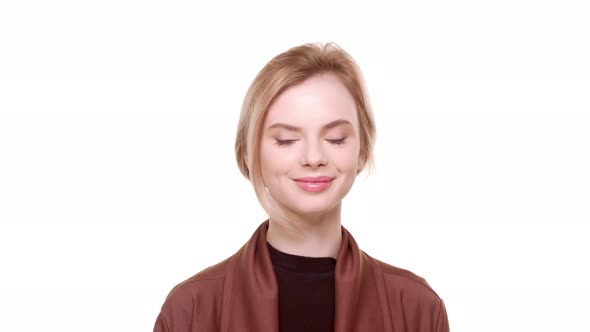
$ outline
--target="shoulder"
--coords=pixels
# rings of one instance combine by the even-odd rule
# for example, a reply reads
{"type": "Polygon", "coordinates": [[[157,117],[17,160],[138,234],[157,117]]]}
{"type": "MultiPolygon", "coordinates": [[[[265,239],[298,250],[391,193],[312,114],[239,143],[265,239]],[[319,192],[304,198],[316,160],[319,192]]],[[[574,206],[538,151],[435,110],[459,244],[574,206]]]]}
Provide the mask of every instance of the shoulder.
{"type": "Polygon", "coordinates": [[[222,261],[203,270],[174,286],[167,296],[161,308],[157,324],[169,327],[162,331],[174,330],[185,331],[187,326],[194,326],[197,321],[201,324],[216,316],[220,310],[222,301],[223,287],[227,269],[232,256],[222,261]]]}
{"type": "Polygon", "coordinates": [[[424,278],[408,270],[404,269],[388,264],[369,256],[364,253],[373,264],[376,274],[382,276],[382,278],[392,314],[395,318],[401,312],[404,317],[400,321],[405,321],[411,329],[418,329],[418,325],[429,328],[429,331],[440,331],[449,332],[449,326],[448,319],[444,302],[428,283],[424,278]]]}
{"type": "Polygon", "coordinates": [[[193,295],[204,287],[208,288],[213,284],[223,282],[228,264],[231,258],[230,257],[214,265],[210,266],[187,279],[174,286],[168,295],[166,301],[172,298],[180,298],[193,295]]]}
{"type": "Polygon", "coordinates": [[[406,304],[412,304],[420,306],[427,305],[437,307],[441,305],[442,300],[435,291],[424,278],[409,270],[394,266],[379,260],[370,256],[365,253],[369,260],[371,260],[378,274],[382,275],[389,297],[398,298],[406,304]]]}

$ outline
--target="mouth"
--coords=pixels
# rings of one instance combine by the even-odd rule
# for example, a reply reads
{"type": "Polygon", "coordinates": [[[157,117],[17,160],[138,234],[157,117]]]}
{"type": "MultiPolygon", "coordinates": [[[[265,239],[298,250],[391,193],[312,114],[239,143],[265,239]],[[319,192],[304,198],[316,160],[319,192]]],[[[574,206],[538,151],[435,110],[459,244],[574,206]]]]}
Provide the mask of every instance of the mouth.
{"type": "Polygon", "coordinates": [[[298,182],[317,183],[324,183],[331,182],[334,178],[335,177],[325,176],[320,176],[316,177],[304,177],[293,179],[298,182]]]}
{"type": "Polygon", "coordinates": [[[314,178],[304,178],[294,179],[298,186],[304,190],[308,192],[321,192],[329,188],[334,178],[330,177],[318,177],[314,178]]]}

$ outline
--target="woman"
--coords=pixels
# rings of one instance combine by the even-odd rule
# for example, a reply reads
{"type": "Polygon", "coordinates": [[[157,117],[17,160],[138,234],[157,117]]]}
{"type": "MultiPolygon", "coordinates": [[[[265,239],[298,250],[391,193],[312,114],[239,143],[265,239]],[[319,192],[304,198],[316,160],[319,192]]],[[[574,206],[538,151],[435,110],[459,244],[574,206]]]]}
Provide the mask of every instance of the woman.
{"type": "Polygon", "coordinates": [[[357,175],[367,166],[372,167],[375,125],[359,68],[351,57],[334,43],[322,44],[308,44],[292,48],[272,59],[261,71],[250,86],[242,107],[235,146],[238,165],[243,175],[251,181],[260,202],[270,217],[258,227],[248,242],[234,255],[179,284],[169,294],[156,321],[154,332],[252,331],[273,332],[306,331],[399,331],[440,332],[449,330],[444,303],[422,278],[409,271],[394,267],[373,258],[360,250],[352,236],[341,224],[341,202],[351,188],[357,175]]]}

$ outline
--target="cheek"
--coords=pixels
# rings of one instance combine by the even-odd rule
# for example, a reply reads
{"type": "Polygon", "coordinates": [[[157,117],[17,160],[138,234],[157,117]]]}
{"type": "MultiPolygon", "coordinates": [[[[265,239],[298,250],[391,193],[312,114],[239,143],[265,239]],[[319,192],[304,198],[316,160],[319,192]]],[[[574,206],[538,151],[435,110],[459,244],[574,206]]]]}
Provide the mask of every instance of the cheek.
{"type": "Polygon", "coordinates": [[[351,149],[347,149],[337,152],[339,153],[334,154],[333,159],[337,167],[342,171],[352,171],[356,172],[358,166],[358,162],[359,154],[358,148],[354,147],[349,148],[351,149]]]}
{"type": "Polygon", "coordinates": [[[293,154],[286,153],[285,151],[281,151],[272,144],[274,143],[267,143],[267,145],[262,147],[260,152],[261,160],[261,167],[263,171],[264,175],[283,174],[289,171],[293,164],[293,154]]]}

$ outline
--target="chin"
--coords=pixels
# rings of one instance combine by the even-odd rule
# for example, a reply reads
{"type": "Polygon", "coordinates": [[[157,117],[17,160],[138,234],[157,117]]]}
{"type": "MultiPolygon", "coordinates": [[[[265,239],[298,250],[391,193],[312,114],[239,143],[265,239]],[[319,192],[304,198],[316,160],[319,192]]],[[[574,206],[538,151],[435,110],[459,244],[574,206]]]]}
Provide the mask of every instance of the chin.
{"type": "Polygon", "coordinates": [[[331,212],[339,206],[339,203],[328,202],[324,200],[319,201],[316,197],[315,201],[309,200],[303,200],[296,203],[290,206],[289,209],[298,214],[303,216],[307,215],[312,216],[316,216],[329,213],[331,212]],[[306,204],[307,201],[310,204],[306,204]]]}

